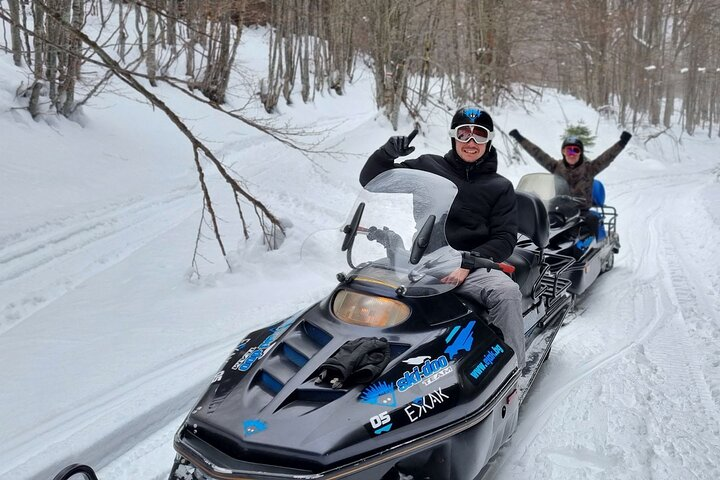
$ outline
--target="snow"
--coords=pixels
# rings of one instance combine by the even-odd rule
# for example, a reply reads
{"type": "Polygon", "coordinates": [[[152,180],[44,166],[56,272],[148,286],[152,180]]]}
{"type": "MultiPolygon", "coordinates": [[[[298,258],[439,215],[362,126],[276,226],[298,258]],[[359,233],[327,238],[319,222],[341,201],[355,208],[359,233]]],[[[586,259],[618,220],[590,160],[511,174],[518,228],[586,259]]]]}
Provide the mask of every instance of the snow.
{"type": "MultiPolygon", "coordinates": [[[[333,262],[335,253],[312,247],[309,237],[340,225],[359,190],[358,173],[368,155],[395,133],[374,107],[372,77],[361,65],[346,95],[318,94],[313,104],[280,105],[279,121],[315,131],[302,141],[319,141],[331,154],[305,156],[220,113],[192,103],[184,94],[165,86],[155,89],[244,181],[248,190],[285,221],[288,236],[278,251],[266,251],[250,208],[251,240],[244,241],[231,196],[210,165],[206,165],[232,267],[230,273],[211,238],[201,241],[200,279],[189,276],[202,202],[190,145],[171,123],[119,83],[91,102],[76,122],[48,116],[35,121],[22,108],[15,89],[26,78],[6,54],[0,54],[0,205],[0,384],[0,479],[48,479],[68,462],[90,463],[104,480],[166,478],[173,460],[172,438],[183,418],[234,346],[248,331],[283,318],[325,296],[335,284],[335,273],[347,269],[333,262]]],[[[612,271],[600,278],[580,303],[581,315],[559,332],[551,356],[522,407],[518,430],[490,465],[486,479],[714,479],[720,476],[720,260],[714,252],[720,240],[720,168],[716,155],[720,142],[705,135],[690,137],[677,130],[644,143],[649,131],[639,131],[621,156],[599,176],[618,211],[622,248],[612,271]]],[[[548,91],[532,110],[509,106],[492,110],[499,132],[515,128],[553,156],[559,154],[560,137],[567,123],[585,122],[598,137],[591,158],[618,140],[621,128],[573,98],[548,91]]],[[[415,144],[416,154],[446,152],[449,112],[432,109],[415,144]]],[[[246,30],[238,57],[250,80],[263,76],[265,30],[246,30]]],[[[507,163],[515,145],[503,134],[494,143],[501,153],[500,172],[515,182],[525,173],[542,171],[528,156],[526,164],[507,163]]],[[[249,96],[237,82],[230,101],[242,106],[249,96]]],[[[403,117],[399,133],[409,133],[413,122],[403,117]]],[[[247,113],[268,118],[255,103],[247,113]]]]}

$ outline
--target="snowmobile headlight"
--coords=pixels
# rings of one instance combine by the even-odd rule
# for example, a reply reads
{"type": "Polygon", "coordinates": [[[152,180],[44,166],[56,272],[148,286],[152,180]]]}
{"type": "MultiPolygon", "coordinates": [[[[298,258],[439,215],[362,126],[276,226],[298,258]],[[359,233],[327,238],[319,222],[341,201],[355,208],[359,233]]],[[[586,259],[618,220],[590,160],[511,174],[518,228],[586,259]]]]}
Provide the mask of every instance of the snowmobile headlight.
{"type": "Polygon", "coordinates": [[[396,300],[345,290],[340,290],[335,296],[332,303],[332,312],[341,320],[350,324],[363,326],[385,328],[397,325],[405,321],[410,315],[410,307],[396,300]]]}

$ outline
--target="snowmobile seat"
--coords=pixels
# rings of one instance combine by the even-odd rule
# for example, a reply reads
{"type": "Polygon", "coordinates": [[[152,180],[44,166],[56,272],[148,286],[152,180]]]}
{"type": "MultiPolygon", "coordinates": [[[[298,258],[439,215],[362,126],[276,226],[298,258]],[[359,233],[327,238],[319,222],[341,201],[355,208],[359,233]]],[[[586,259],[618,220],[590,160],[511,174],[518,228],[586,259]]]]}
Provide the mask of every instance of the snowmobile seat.
{"type": "Polygon", "coordinates": [[[535,253],[520,247],[516,247],[511,255],[506,261],[515,267],[515,271],[512,276],[514,280],[520,288],[523,298],[530,296],[534,285],[534,280],[539,274],[539,256],[535,253]]]}
{"type": "Polygon", "coordinates": [[[524,235],[532,241],[535,246],[542,249],[546,248],[549,242],[549,224],[547,210],[542,201],[536,196],[528,192],[524,192],[516,191],[518,232],[524,235]]]}
{"type": "MultiPolygon", "coordinates": [[[[537,247],[541,250],[548,246],[549,240],[549,222],[546,208],[538,197],[529,193],[516,191],[517,207],[518,232],[526,237],[537,247]]],[[[531,295],[535,281],[540,274],[541,260],[541,253],[519,246],[514,249],[512,255],[505,261],[516,268],[512,278],[519,286],[524,299],[531,295]]]]}
{"type": "Polygon", "coordinates": [[[590,210],[590,213],[598,217],[598,226],[597,237],[598,241],[602,241],[608,236],[604,224],[604,218],[602,209],[605,205],[605,201],[606,195],[604,185],[600,181],[595,179],[593,182],[592,201],[594,207],[600,207],[601,211],[594,210],[590,210]]]}
{"type": "Polygon", "coordinates": [[[598,180],[594,180],[593,183],[592,197],[592,201],[593,205],[601,207],[605,205],[605,201],[606,195],[604,185],[598,180]]]}

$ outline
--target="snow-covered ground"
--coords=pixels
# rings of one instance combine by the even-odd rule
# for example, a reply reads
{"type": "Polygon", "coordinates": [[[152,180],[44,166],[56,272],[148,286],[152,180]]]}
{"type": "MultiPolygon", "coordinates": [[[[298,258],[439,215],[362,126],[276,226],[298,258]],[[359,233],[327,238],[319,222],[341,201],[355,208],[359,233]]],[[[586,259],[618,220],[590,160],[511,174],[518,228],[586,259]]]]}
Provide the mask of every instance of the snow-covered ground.
{"type": "MultiPolygon", "coordinates": [[[[183,95],[166,87],[155,89],[244,181],[248,189],[286,223],[288,235],[280,250],[266,252],[255,224],[246,243],[222,179],[211,175],[233,270],[229,273],[211,238],[201,243],[200,280],[188,277],[203,202],[189,144],[164,116],[116,83],[118,94],[94,98],[77,123],[53,117],[33,121],[15,98],[16,87],[25,77],[4,53],[0,57],[0,397],[0,480],[47,479],[67,463],[82,462],[96,466],[103,480],[165,479],[173,460],[172,437],[189,408],[237,342],[249,330],[280,319],[324,296],[334,285],[337,267],[325,264],[323,254],[303,255],[303,243],[316,231],[340,225],[360,188],[356,179],[366,157],[395,133],[374,108],[372,78],[363,68],[344,96],[318,95],[314,104],[281,105],[280,119],[312,130],[332,154],[307,157],[230,118],[192,103],[183,95]]],[[[715,253],[720,240],[720,140],[683,136],[678,145],[665,135],[644,144],[640,133],[600,179],[606,184],[609,202],[618,208],[622,248],[613,271],[599,279],[580,304],[581,315],[559,332],[551,356],[523,406],[517,432],[491,464],[486,479],[720,479],[720,257],[715,253]]],[[[585,121],[599,136],[591,158],[616,141],[621,130],[577,100],[548,92],[529,114],[517,107],[494,109],[495,124],[505,133],[514,127],[555,156],[567,121],[585,121]]],[[[450,113],[435,109],[415,142],[416,153],[443,153],[450,147],[446,134],[450,113]]],[[[238,57],[249,75],[263,76],[265,30],[246,30],[238,57]]],[[[542,170],[526,156],[527,164],[500,165],[500,172],[515,182],[524,174],[542,170]]],[[[513,145],[504,137],[493,142],[503,155],[510,154],[513,145]]],[[[247,94],[237,86],[232,100],[242,105],[247,94]]],[[[409,119],[403,119],[402,134],[411,131],[409,119]]]]}

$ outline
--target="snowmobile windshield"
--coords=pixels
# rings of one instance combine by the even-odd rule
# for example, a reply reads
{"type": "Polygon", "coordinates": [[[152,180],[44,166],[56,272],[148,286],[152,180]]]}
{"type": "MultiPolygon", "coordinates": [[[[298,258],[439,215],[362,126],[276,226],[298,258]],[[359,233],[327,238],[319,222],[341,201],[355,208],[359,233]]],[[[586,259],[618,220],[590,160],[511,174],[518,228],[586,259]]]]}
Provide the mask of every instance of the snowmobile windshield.
{"type": "Polygon", "coordinates": [[[547,173],[535,173],[524,175],[520,180],[516,190],[523,192],[531,193],[535,195],[548,207],[552,200],[560,196],[570,197],[571,193],[570,188],[567,182],[564,178],[547,173]]]}
{"type": "Polygon", "coordinates": [[[537,173],[525,175],[520,179],[516,190],[531,193],[537,196],[545,205],[549,212],[559,208],[564,209],[579,209],[584,203],[584,199],[573,195],[568,183],[564,178],[547,173],[537,173]]]}
{"type": "Polygon", "coordinates": [[[448,213],[457,193],[457,187],[449,180],[434,174],[418,170],[402,168],[395,168],[379,175],[368,183],[357,199],[343,228],[346,235],[343,247],[348,252],[347,261],[354,268],[351,279],[389,286],[407,297],[421,297],[441,294],[454,288],[456,284],[445,278],[462,264],[461,253],[449,246],[445,234],[445,225],[448,213]]]}

